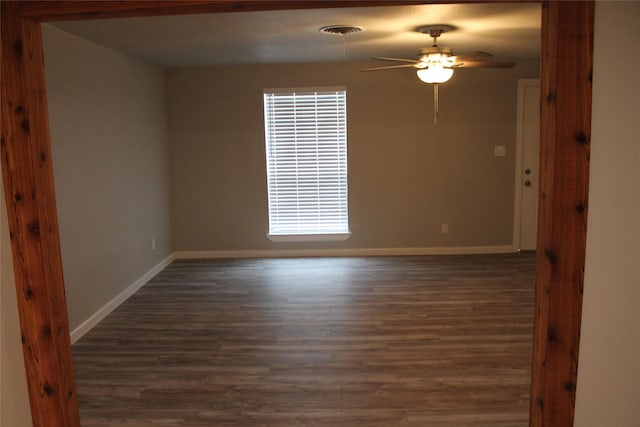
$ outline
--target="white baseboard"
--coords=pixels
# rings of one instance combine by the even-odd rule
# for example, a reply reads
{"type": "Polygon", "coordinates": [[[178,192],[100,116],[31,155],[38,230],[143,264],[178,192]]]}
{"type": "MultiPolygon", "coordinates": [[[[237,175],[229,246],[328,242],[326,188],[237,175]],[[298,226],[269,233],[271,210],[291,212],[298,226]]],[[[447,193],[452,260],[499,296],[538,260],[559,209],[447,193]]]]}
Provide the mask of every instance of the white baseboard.
{"type": "Polygon", "coordinates": [[[95,326],[120,305],[168,265],[175,259],[175,254],[172,254],[153,267],[114,298],[102,307],[95,313],[83,322],[71,332],[70,337],[72,345],[74,343],[95,326]]]}
{"type": "Polygon", "coordinates": [[[204,259],[227,258],[266,258],[289,257],[326,257],[349,256],[399,256],[422,255],[446,255],[469,254],[487,254],[510,253],[518,251],[511,244],[502,246],[445,247],[392,248],[366,248],[344,249],[320,249],[286,250],[242,250],[220,251],[178,251],[174,253],[175,259],[204,259]]]}

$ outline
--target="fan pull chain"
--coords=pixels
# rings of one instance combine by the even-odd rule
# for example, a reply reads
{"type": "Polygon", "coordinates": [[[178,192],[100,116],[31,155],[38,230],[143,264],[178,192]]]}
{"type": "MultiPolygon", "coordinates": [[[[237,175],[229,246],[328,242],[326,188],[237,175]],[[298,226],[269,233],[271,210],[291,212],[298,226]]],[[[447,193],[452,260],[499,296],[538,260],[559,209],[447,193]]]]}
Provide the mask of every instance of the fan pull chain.
{"type": "Polygon", "coordinates": [[[434,124],[437,124],[437,118],[439,111],[439,87],[438,83],[433,85],[434,91],[434,124]]]}

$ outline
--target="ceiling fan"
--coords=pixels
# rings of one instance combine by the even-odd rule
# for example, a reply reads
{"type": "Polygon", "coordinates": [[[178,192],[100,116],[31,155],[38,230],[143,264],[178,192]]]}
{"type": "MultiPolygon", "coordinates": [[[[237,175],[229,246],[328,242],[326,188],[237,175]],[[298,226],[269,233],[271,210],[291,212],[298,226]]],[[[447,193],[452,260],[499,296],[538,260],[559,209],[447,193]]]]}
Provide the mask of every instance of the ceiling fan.
{"type": "Polygon", "coordinates": [[[382,57],[373,57],[373,59],[397,62],[401,62],[405,64],[370,68],[361,71],[374,71],[407,68],[416,68],[418,76],[421,80],[427,83],[444,83],[451,78],[455,69],[462,68],[512,68],[517,63],[510,61],[495,61],[490,53],[478,51],[468,54],[454,55],[451,48],[438,46],[437,40],[442,34],[455,29],[449,25],[429,25],[418,28],[417,31],[428,35],[433,38],[433,46],[419,49],[418,60],[410,59],[382,57]]]}
{"type": "Polygon", "coordinates": [[[404,64],[363,69],[362,71],[377,71],[394,69],[411,68],[417,69],[417,77],[424,82],[434,84],[434,122],[437,122],[438,106],[438,84],[448,81],[454,75],[454,70],[462,68],[512,68],[517,64],[512,61],[496,61],[490,53],[478,51],[468,54],[454,55],[451,48],[438,46],[437,40],[443,33],[453,30],[454,26],[446,25],[429,25],[418,28],[417,31],[428,35],[433,38],[433,46],[419,49],[418,60],[411,59],[382,57],[373,57],[373,59],[386,61],[399,62],[404,64]]]}

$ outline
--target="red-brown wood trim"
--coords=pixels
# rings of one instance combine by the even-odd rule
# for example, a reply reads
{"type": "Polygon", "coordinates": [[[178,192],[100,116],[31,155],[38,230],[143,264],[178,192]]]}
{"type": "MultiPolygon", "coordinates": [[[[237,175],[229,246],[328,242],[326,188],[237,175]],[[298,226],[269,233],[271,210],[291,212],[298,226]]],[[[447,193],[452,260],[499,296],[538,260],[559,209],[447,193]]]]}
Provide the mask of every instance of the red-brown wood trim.
{"type": "Polygon", "coordinates": [[[541,89],[541,158],[537,255],[536,301],[532,374],[530,425],[537,427],[573,426],[577,373],[585,256],[591,117],[591,83],[594,15],[594,2],[544,2],[542,29],[543,33],[541,89]]]}
{"type": "MultiPolygon", "coordinates": [[[[2,2],[2,156],[4,181],[25,357],[25,365],[34,426],[75,427],[79,425],[64,295],[53,184],[39,21],[106,18],[251,10],[263,10],[431,3],[450,3],[446,1],[368,1],[174,0],[173,1],[66,1],[2,2]]],[[[573,421],[584,262],[591,104],[591,85],[584,72],[592,68],[593,2],[544,2],[542,37],[542,97],[541,184],[538,243],[536,313],[532,375],[531,426],[571,426],[573,421]]]]}
{"type": "Polygon", "coordinates": [[[528,0],[433,0],[429,1],[421,0],[279,0],[173,0],[95,1],[63,0],[40,1],[29,1],[21,12],[23,16],[28,16],[41,21],[49,21],[152,16],[249,11],[281,10],[378,6],[417,5],[421,4],[480,3],[528,2],[528,0]],[[56,3],[55,7],[51,7],[51,3],[56,3]]]}
{"type": "Polygon", "coordinates": [[[2,93],[1,97],[2,121],[1,155],[15,276],[24,360],[34,426],[79,427],[78,408],[70,348],[69,328],[63,282],[50,149],[42,45],[41,26],[39,22],[19,17],[16,3],[2,1],[2,93]]]}
{"type": "MultiPolygon", "coordinates": [[[[43,21],[49,21],[100,18],[114,18],[171,15],[210,13],[298,9],[327,8],[400,5],[425,4],[424,0],[319,0],[282,0],[278,1],[264,0],[183,0],[147,1],[143,0],[127,1],[72,1],[58,0],[55,8],[51,8],[52,1],[34,1],[24,5],[23,15],[33,17],[43,21]]],[[[452,3],[447,0],[437,0],[430,3],[452,3]]],[[[458,3],[473,3],[479,0],[463,0],[458,3]]],[[[492,2],[500,0],[489,0],[492,2]]]]}

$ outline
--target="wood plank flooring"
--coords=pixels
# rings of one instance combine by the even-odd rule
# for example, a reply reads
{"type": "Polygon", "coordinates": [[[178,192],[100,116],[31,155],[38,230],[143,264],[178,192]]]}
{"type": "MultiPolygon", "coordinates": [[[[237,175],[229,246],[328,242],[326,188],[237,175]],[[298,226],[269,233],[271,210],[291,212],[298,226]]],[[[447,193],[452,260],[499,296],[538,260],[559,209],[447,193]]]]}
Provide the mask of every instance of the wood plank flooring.
{"type": "Polygon", "coordinates": [[[528,413],[535,270],[533,253],[500,255],[404,257],[211,260],[175,261],[73,346],[83,427],[108,426],[352,426],[527,427],[528,413]]]}

